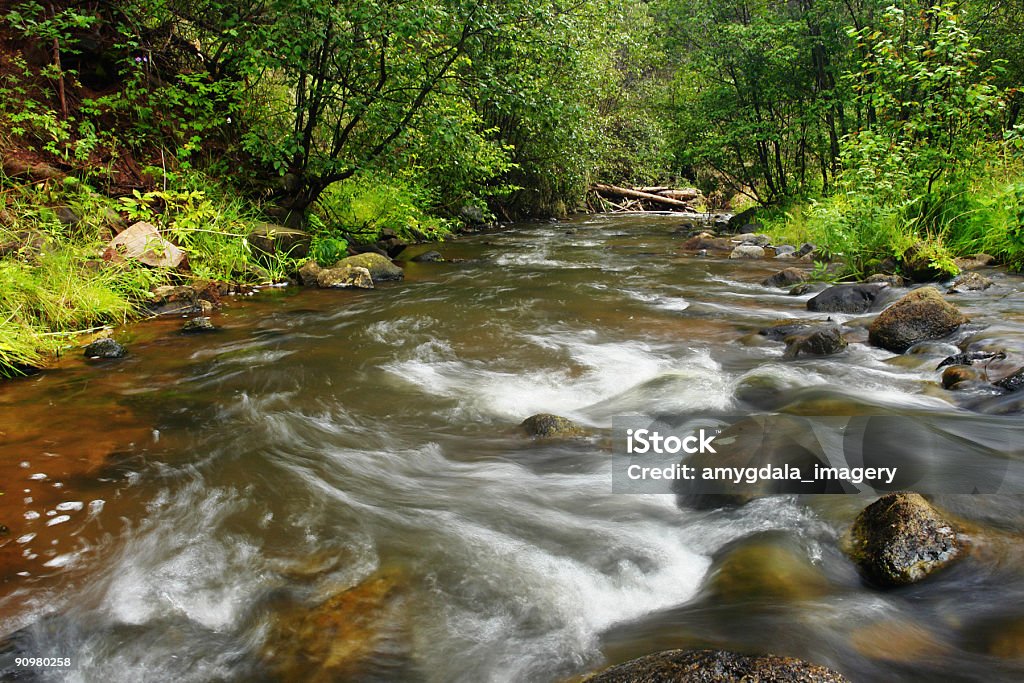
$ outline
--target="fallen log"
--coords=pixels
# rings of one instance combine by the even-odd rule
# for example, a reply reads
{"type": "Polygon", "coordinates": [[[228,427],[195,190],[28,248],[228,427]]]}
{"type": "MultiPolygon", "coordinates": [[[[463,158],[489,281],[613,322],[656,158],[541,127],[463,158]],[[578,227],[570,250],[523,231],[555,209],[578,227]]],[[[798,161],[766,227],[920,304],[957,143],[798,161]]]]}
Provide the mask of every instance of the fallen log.
{"type": "Polygon", "coordinates": [[[689,212],[696,212],[693,208],[684,202],[676,199],[656,194],[600,183],[594,183],[590,188],[599,195],[604,195],[606,194],[652,202],[680,209],[689,212]]]}

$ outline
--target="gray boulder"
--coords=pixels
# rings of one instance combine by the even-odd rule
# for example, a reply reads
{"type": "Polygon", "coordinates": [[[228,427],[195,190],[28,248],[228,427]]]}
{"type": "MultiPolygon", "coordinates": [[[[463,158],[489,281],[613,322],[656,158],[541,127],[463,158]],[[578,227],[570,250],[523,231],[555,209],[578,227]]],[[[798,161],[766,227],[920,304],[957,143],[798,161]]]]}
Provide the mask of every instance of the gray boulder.
{"type": "Polygon", "coordinates": [[[787,346],[784,356],[789,359],[794,359],[802,355],[824,356],[839,353],[846,349],[848,344],[837,326],[828,326],[813,330],[809,333],[795,335],[786,339],[787,346]]]}
{"type": "Polygon", "coordinates": [[[883,292],[887,289],[887,285],[881,284],[843,284],[829,287],[808,301],[807,310],[818,312],[830,312],[856,314],[867,312],[874,306],[883,292]]]}
{"type": "Polygon", "coordinates": [[[760,259],[765,257],[765,251],[763,247],[754,245],[745,244],[734,247],[730,255],[730,259],[760,259]]]}

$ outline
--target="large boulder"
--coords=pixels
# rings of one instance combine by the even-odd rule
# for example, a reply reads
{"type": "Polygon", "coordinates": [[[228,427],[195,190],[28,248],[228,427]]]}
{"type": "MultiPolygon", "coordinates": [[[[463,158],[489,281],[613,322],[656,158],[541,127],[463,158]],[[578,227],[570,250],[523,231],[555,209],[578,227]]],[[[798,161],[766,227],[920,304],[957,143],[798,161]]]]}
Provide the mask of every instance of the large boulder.
{"type": "Polygon", "coordinates": [[[796,268],[789,267],[782,270],[763,280],[760,285],[767,287],[789,288],[797,284],[805,282],[807,278],[806,273],[796,268]]]}
{"type": "Polygon", "coordinates": [[[869,340],[872,344],[897,353],[902,353],[914,344],[922,341],[940,339],[951,334],[968,321],[954,305],[946,301],[935,287],[924,287],[910,292],[880,314],[869,328],[869,340]]]}
{"type": "Polygon", "coordinates": [[[570,438],[584,436],[586,432],[583,428],[567,418],[551,414],[541,413],[529,417],[520,424],[520,428],[529,436],[537,438],[570,438]]]}
{"type": "Polygon", "coordinates": [[[765,257],[765,250],[763,247],[750,244],[742,244],[735,247],[730,254],[730,259],[760,259],[765,257]]]}
{"type": "Polygon", "coordinates": [[[585,679],[585,683],[738,683],[742,681],[782,683],[846,683],[848,679],[836,671],[797,659],[768,655],[747,655],[721,650],[669,650],[649,655],[618,665],[585,679]]]}
{"type": "Polygon", "coordinates": [[[103,255],[104,260],[118,262],[126,259],[135,260],[151,267],[166,268],[177,268],[185,262],[186,254],[180,248],[162,237],[156,227],[146,222],[137,222],[123,231],[110,241],[103,255]]]}
{"type": "Polygon", "coordinates": [[[397,266],[388,258],[379,254],[368,252],[342,259],[335,264],[333,268],[342,268],[347,266],[364,268],[368,271],[374,283],[385,281],[402,280],[404,276],[404,272],[401,267],[397,266]]]}
{"type": "Polygon", "coordinates": [[[370,272],[366,268],[349,266],[345,266],[340,268],[320,269],[317,274],[316,284],[321,288],[350,288],[373,289],[374,285],[370,272]]]}
{"type": "Polygon", "coordinates": [[[784,356],[789,359],[795,359],[801,355],[824,356],[839,353],[846,349],[848,344],[837,326],[831,325],[816,329],[806,334],[797,334],[786,339],[787,346],[784,356]]]}
{"type": "Polygon", "coordinates": [[[889,493],[864,509],[857,517],[845,541],[845,550],[866,580],[883,587],[901,586],[919,581],[946,566],[962,553],[962,545],[953,524],[946,520],[918,493],[889,493]]]}
{"type": "Polygon", "coordinates": [[[887,285],[879,283],[869,284],[844,284],[831,286],[806,302],[808,311],[856,314],[868,312],[878,301],[883,293],[888,289],[887,285]]]}

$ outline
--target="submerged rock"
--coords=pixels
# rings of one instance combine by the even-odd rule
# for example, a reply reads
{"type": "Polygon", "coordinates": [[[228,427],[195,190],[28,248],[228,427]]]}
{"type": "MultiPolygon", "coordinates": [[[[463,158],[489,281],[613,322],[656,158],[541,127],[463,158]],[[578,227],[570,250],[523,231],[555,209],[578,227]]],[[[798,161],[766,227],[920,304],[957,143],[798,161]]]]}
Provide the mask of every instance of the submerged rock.
{"type": "Polygon", "coordinates": [[[365,268],[361,267],[344,266],[338,268],[320,269],[317,274],[316,284],[321,288],[351,288],[374,289],[374,283],[369,271],[365,268]]]}
{"type": "Polygon", "coordinates": [[[742,244],[735,247],[730,254],[730,259],[759,259],[764,258],[765,254],[764,247],[748,244],[742,244]]]}
{"type": "Polygon", "coordinates": [[[412,258],[411,261],[418,262],[439,262],[444,260],[440,252],[432,250],[417,255],[412,258]]]}
{"type": "Polygon", "coordinates": [[[380,647],[394,647],[388,642],[403,625],[403,611],[405,577],[399,572],[382,570],[359,584],[336,593],[317,605],[293,604],[280,611],[276,620],[272,622],[263,652],[263,660],[282,680],[309,681],[361,680],[364,667],[380,647]]]}
{"type": "Polygon", "coordinates": [[[542,413],[531,416],[521,423],[520,427],[529,436],[539,438],[567,438],[585,436],[585,430],[574,422],[566,418],[551,414],[542,413]]]}
{"type": "Polygon", "coordinates": [[[794,335],[786,339],[787,346],[785,357],[791,359],[797,358],[800,354],[820,356],[833,355],[846,349],[848,344],[837,326],[832,325],[814,330],[807,334],[794,335]]]}
{"type": "Polygon", "coordinates": [[[618,665],[585,679],[585,683],[732,683],[761,681],[776,683],[847,683],[847,679],[836,671],[797,659],[770,655],[747,655],[721,650],[668,650],[643,657],[618,665]]]}
{"type": "Polygon", "coordinates": [[[187,334],[203,333],[216,331],[217,327],[213,324],[211,319],[206,316],[199,316],[189,320],[182,326],[181,331],[187,334]]]}
{"type": "Polygon", "coordinates": [[[744,539],[732,544],[715,559],[709,574],[709,588],[716,602],[722,600],[738,603],[807,600],[819,597],[828,592],[828,582],[823,574],[791,540],[780,534],[767,533],[751,539],[744,539]]]}
{"type": "Polygon", "coordinates": [[[870,284],[847,284],[831,286],[807,301],[807,310],[818,312],[830,312],[856,314],[869,311],[877,302],[881,294],[887,290],[888,286],[884,284],[874,283],[870,284]]]}
{"type": "Polygon", "coordinates": [[[975,272],[966,272],[956,278],[952,285],[947,291],[947,293],[961,293],[969,291],[983,291],[993,286],[994,282],[990,279],[975,272]]]}
{"type": "Polygon", "coordinates": [[[967,320],[954,305],[946,301],[935,287],[923,287],[907,294],[880,314],[869,328],[869,340],[872,344],[900,354],[918,341],[941,339],[953,333],[967,320]]]}
{"type": "Polygon", "coordinates": [[[86,346],[83,353],[86,358],[99,359],[112,359],[121,358],[125,356],[127,352],[125,347],[111,338],[107,337],[92,342],[86,346]]]}
{"type": "Polygon", "coordinates": [[[767,287],[787,288],[806,281],[807,277],[806,273],[796,268],[786,268],[761,281],[761,285],[767,287]]]}
{"type": "Polygon", "coordinates": [[[977,381],[981,380],[981,375],[978,371],[971,367],[966,365],[954,365],[946,367],[942,375],[942,386],[946,389],[956,389],[960,383],[977,381]]]}
{"type": "Polygon", "coordinates": [[[846,550],[848,555],[868,581],[883,587],[899,586],[917,582],[946,566],[961,554],[961,542],[952,524],[946,520],[921,496],[915,493],[892,493],[884,496],[867,507],[858,515],[846,540],[846,550]]]}
{"type": "Polygon", "coordinates": [[[364,268],[368,271],[374,283],[385,281],[402,280],[404,276],[404,271],[387,257],[375,253],[370,252],[344,258],[334,264],[333,268],[341,268],[348,266],[364,268]]]}
{"type": "Polygon", "coordinates": [[[1009,376],[992,383],[998,387],[1004,389],[1010,392],[1015,392],[1024,389],[1024,368],[1021,368],[1009,376]]]}

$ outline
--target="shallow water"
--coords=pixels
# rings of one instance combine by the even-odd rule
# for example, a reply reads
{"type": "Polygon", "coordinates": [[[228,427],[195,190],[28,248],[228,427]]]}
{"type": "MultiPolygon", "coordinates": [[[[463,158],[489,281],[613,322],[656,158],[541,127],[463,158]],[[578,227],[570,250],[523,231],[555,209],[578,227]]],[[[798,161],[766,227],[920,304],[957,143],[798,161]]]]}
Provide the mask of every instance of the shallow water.
{"type": "MultiPolygon", "coordinates": [[[[805,300],[756,284],[778,265],[693,257],[679,252],[678,217],[585,217],[570,223],[524,225],[439,245],[447,263],[407,263],[405,282],[365,292],[281,290],[232,301],[217,317],[218,334],[182,338],[178,321],[147,322],[124,331],[132,353],[121,362],[89,366],[69,357],[56,372],[0,385],[0,519],[11,531],[0,539],[0,635],[9,654],[75,657],[75,670],[49,672],[44,680],[162,680],[559,681],[663,648],[712,646],[796,656],[836,668],[855,680],[1020,680],[1024,675],[1023,499],[1018,495],[938,497],[935,502],[973,526],[978,552],[919,586],[884,593],[864,586],[838,549],[838,538],[870,497],[777,495],[732,510],[682,510],[671,495],[612,495],[607,438],[614,415],[781,410],[798,414],[850,414],[867,409],[984,421],[988,413],[1019,413],[1022,399],[982,391],[946,393],[933,370],[949,349],[939,346],[899,358],[861,343],[837,357],[786,361],[780,344],[757,338],[756,329],[782,317],[806,317],[805,300]],[[531,443],[514,426],[538,411],[559,413],[595,429],[595,439],[568,443],[531,443]],[[767,380],[786,391],[767,395],[749,389],[767,380]]],[[[1009,359],[988,368],[994,379],[1024,360],[1024,289],[1021,278],[993,271],[996,289],[956,298],[973,323],[952,341],[1007,350],[1009,359]]],[[[836,316],[865,340],[868,316],[836,316]]]]}

